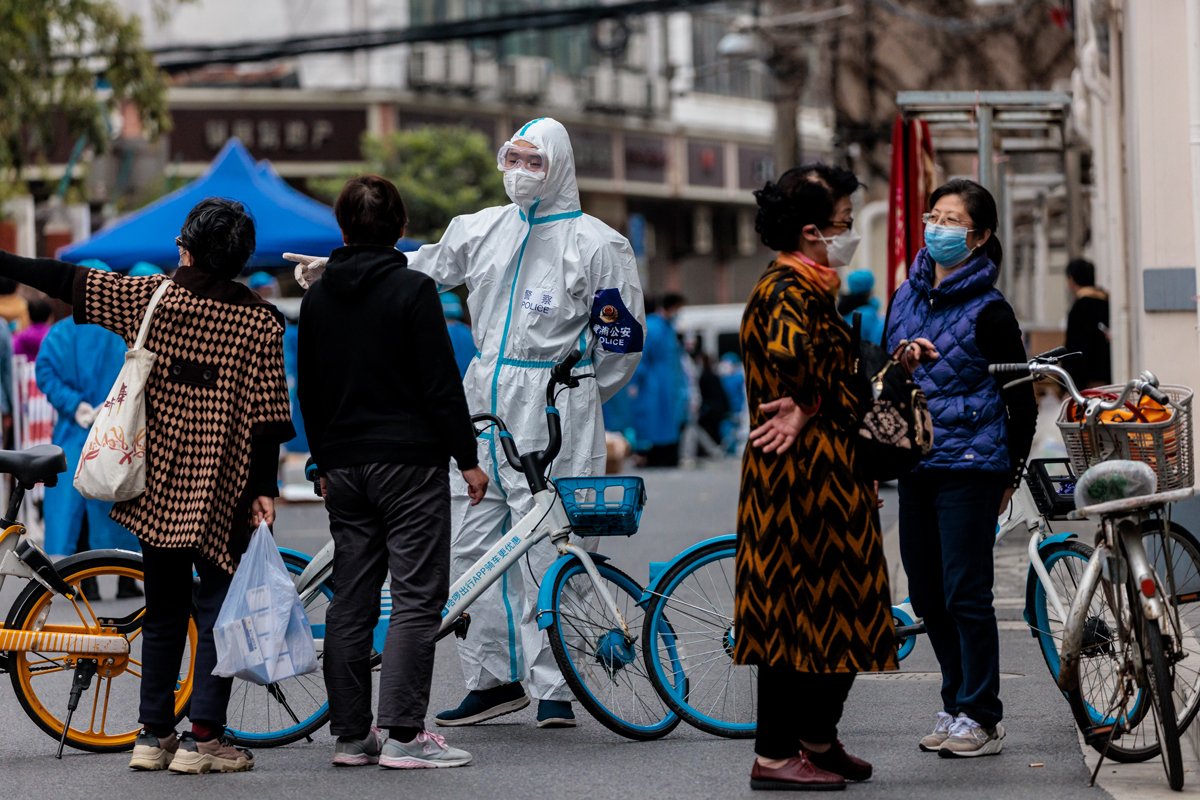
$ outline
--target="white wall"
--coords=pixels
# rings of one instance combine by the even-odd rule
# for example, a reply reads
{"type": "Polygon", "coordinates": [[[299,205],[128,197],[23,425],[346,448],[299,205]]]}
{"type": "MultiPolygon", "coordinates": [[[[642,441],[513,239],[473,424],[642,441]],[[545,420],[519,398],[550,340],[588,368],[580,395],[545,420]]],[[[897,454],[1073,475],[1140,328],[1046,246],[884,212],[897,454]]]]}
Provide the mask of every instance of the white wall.
{"type": "MultiPolygon", "coordinates": [[[[1165,382],[1200,387],[1200,341],[1197,336],[1196,312],[1144,312],[1142,278],[1145,269],[1196,267],[1193,233],[1193,188],[1188,136],[1186,9],[1184,0],[1126,3],[1125,111],[1129,197],[1127,218],[1131,314],[1134,319],[1133,369],[1151,369],[1165,382]]],[[[1130,376],[1114,375],[1117,380],[1130,376]]]]}

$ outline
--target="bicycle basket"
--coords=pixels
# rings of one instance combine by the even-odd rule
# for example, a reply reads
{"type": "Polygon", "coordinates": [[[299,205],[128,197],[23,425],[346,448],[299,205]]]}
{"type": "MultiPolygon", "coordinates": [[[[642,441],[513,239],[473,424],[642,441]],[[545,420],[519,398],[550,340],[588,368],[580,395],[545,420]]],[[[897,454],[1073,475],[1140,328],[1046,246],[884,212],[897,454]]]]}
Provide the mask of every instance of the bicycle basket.
{"type": "Polygon", "coordinates": [[[555,480],[556,488],[576,534],[582,536],[629,536],[636,533],[646,497],[644,482],[640,477],[619,476],[615,477],[581,477],[559,478],[555,480]]]}
{"type": "MultiPolygon", "coordinates": [[[[1099,462],[1118,459],[1132,460],[1147,463],[1156,473],[1159,492],[1190,487],[1194,480],[1192,413],[1193,390],[1185,386],[1165,385],[1160,387],[1170,398],[1175,407],[1167,420],[1150,422],[1109,422],[1090,427],[1073,420],[1074,400],[1067,399],[1060,409],[1057,421],[1073,470],[1080,476],[1089,467],[1099,462]]],[[[1124,386],[1103,387],[1098,391],[1119,394],[1124,386]]]]}

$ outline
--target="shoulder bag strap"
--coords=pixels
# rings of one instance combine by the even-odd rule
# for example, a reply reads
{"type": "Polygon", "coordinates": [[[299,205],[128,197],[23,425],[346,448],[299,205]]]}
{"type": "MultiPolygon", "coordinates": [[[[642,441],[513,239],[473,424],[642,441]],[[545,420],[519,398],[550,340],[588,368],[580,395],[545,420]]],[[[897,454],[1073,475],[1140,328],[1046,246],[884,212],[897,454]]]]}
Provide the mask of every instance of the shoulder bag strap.
{"type": "Polygon", "coordinates": [[[148,335],[153,315],[160,301],[173,282],[169,279],[164,279],[157,288],[151,297],[142,322],[140,327],[139,332],[132,349],[140,349],[145,346],[145,341],[148,335]]]}

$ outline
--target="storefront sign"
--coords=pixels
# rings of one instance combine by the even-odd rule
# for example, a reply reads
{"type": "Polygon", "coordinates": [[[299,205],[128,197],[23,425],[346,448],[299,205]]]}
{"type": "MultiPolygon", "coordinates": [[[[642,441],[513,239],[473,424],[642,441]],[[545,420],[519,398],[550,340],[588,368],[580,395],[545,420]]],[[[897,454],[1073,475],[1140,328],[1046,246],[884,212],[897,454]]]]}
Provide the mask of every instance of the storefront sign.
{"type": "Polygon", "coordinates": [[[367,127],[366,108],[327,108],[271,108],[267,109],[209,108],[185,108],[172,110],[174,127],[170,135],[170,156],[172,160],[193,161],[210,161],[230,138],[238,138],[255,157],[281,161],[356,161],[361,158],[360,140],[367,127]]]}
{"type": "Polygon", "coordinates": [[[667,154],[666,141],[663,137],[632,134],[626,134],[625,139],[625,176],[627,180],[655,183],[666,183],[667,154]]]}

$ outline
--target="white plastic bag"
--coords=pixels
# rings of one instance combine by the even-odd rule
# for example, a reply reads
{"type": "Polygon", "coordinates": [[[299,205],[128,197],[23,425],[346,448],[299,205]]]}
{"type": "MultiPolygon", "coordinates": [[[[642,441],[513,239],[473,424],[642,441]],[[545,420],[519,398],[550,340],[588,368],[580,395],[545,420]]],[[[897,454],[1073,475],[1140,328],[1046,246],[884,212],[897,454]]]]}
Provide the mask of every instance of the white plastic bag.
{"type": "Polygon", "coordinates": [[[144,397],[146,384],[157,357],[144,347],[155,309],[172,282],[164,280],[153,294],[147,308],[135,344],[125,353],[125,361],[103,405],[97,410],[82,451],[73,482],[76,489],[86,498],[112,502],[126,501],[140,496],[145,488],[147,422],[144,397]]]}
{"type": "Polygon", "coordinates": [[[222,677],[237,677],[262,686],[315,671],[318,667],[311,627],[289,574],[285,567],[270,530],[264,521],[257,529],[236,571],[214,627],[217,662],[212,674],[222,677]]]}

